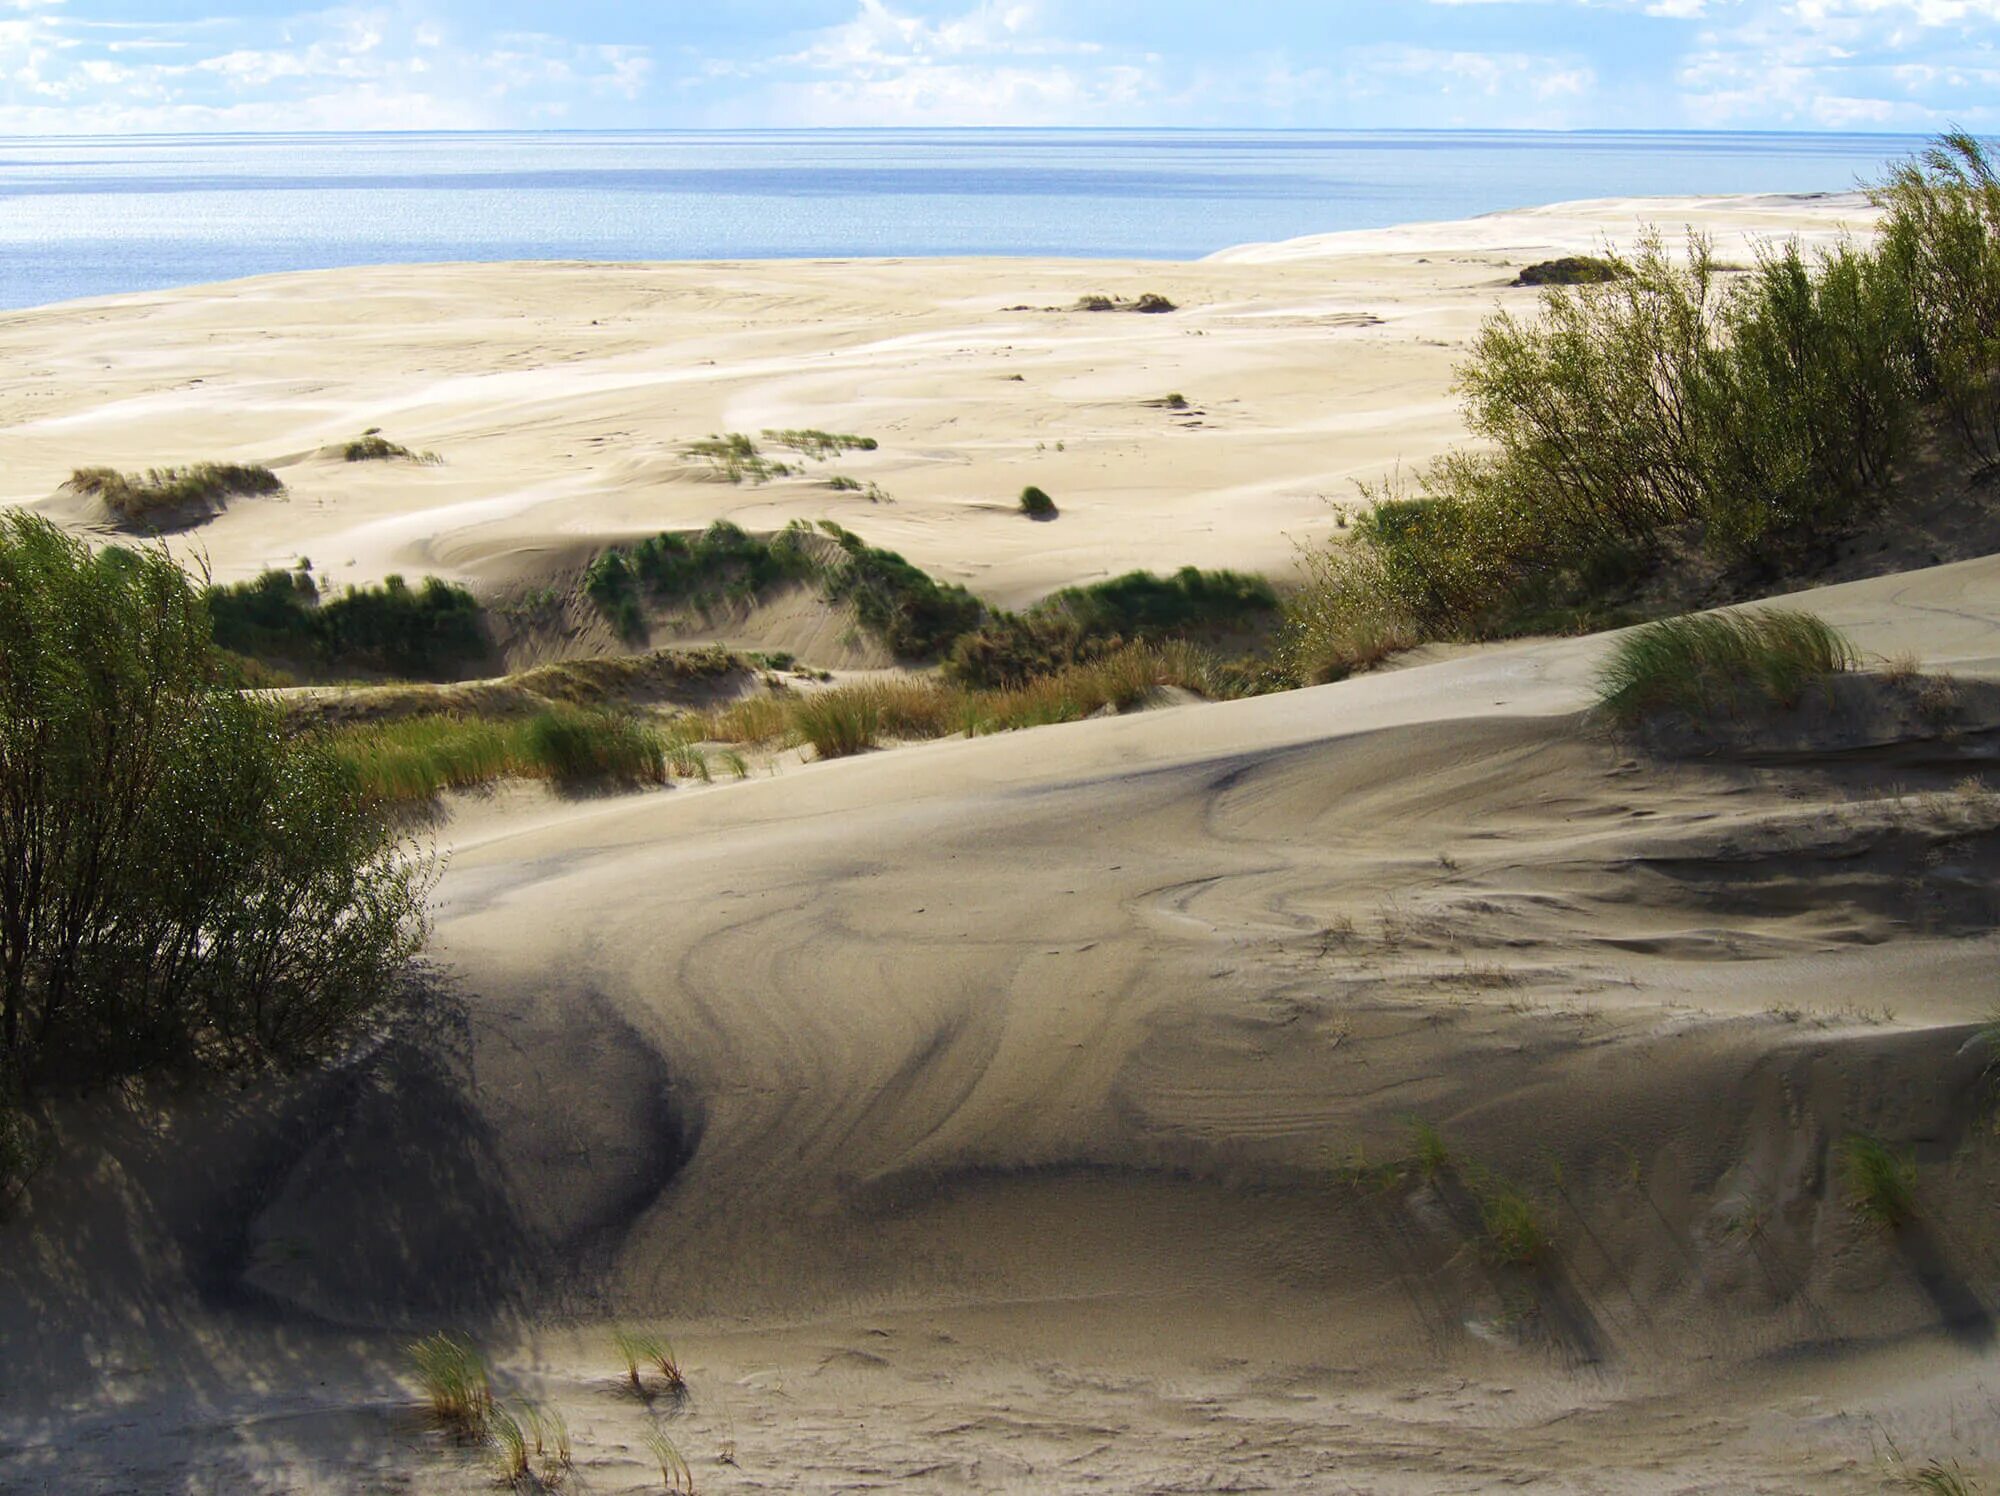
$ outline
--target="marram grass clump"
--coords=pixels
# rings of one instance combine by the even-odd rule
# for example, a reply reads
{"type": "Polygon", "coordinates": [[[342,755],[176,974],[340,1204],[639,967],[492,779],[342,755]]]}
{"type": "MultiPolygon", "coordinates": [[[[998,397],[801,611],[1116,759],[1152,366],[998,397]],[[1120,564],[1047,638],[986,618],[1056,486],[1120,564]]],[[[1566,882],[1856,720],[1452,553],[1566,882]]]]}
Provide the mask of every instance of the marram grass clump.
{"type": "Polygon", "coordinates": [[[476,1440],[485,1437],[494,1406],[489,1374],[483,1357],[469,1343],[441,1332],[411,1343],[408,1350],[430,1417],[443,1430],[457,1439],[476,1440]]]}
{"type": "Polygon", "coordinates": [[[1628,727],[1662,714],[1679,714],[1700,723],[1753,702],[1793,708],[1809,689],[1854,666],[1858,652],[1841,632],[1813,614],[1787,609],[1762,609],[1693,615],[1665,620],[1635,629],[1618,640],[1598,675],[1599,703],[1613,720],[1628,727]]]}
{"type": "Polygon", "coordinates": [[[192,510],[217,510],[231,497],[279,492],[284,483],[269,468],[258,465],[204,463],[186,467],[149,469],[142,474],[125,474],[103,466],[76,469],[67,484],[74,492],[101,500],[116,521],[128,525],[144,525],[192,510]]]}

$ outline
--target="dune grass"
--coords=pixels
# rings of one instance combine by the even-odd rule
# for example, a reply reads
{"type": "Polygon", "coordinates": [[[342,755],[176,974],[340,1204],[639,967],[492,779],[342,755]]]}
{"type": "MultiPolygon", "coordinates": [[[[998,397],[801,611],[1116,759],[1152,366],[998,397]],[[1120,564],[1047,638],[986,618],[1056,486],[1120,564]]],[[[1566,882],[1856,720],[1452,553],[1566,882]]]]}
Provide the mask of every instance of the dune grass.
{"type": "Polygon", "coordinates": [[[1058,516],[1058,508],[1050,496],[1038,486],[1030,485],[1022,490],[1018,501],[1020,512],[1033,519],[1052,519],[1058,516]]]}
{"type": "Polygon", "coordinates": [[[443,1430],[458,1439],[475,1440],[485,1436],[494,1408],[490,1377],[483,1357],[468,1343],[441,1332],[413,1342],[408,1349],[431,1419],[443,1430]]]}
{"type": "Polygon", "coordinates": [[[1537,1204],[1517,1187],[1500,1180],[1487,1179],[1480,1182],[1479,1196],[1480,1222],[1482,1241],[1489,1255],[1501,1263],[1516,1266],[1532,1266],[1545,1258],[1551,1247],[1548,1231],[1537,1204]]]}
{"type": "Polygon", "coordinates": [[[448,789],[463,789],[507,778],[543,779],[569,787],[598,783],[662,783],[669,777],[669,743],[660,730],[633,715],[609,709],[559,706],[518,720],[490,719],[447,713],[428,714],[338,728],[327,734],[334,755],[348,766],[362,794],[381,803],[404,803],[427,800],[448,789]]]}
{"type": "Polygon", "coordinates": [[[1450,1150],[1438,1128],[1433,1124],[1418,1120],[1411,1123],[1414,1165],[1419,1176],[1427,1183],[1434,1183],[1451,1162],[1450,1150]]]}
{"type": "Polygon", "coordinates": [[[1876,1225],[1892,1231],[1911,1221],[1916,1213],[1917,1168],[1914,1153],[1896,1150],[1881,1140],[1862,1134],[1852,1134],[1844,1140],[1841,1150],[1843,1169],[1855,1212],[1876,1225]]]}
{"type": "Polygon", "coordinates": [[[75,469],[68,484],[75,492],[100,499],[117,521],[130,525],[147,524],[178,512],[198,508],[213,510],[237,495],[262,495],[279,491],[284,484],[269,468],[258,465],[204,463],[178,468],[154,468],[138,474],[125,474],[103,466],[75,469]]]}
{"type": "Polygon", "coordinates": [[[662,1485],[665,1490],[692,1496],[696,1489],[692,1471],[687,1461],[665,1430],[655,1425],[644,1437],[645,1446],[659,1468],[662,1485]]]}
{"type": "Polygon", "coordinates": [[[1163,686],[1175,686],[1205,694],[1212,690],[1213,664],[1202,651],[1174,640],[1158,645],[1133,645],[1007,689],[972,690],[930,677],[864,681],[822,690],[749,698],[703,716],[699,730],[707,741],[744,744],[806,743],[823,758],[850,756],[889,740],[924,740],[956,735],[970,736],[1080,720],[1107,708],[1123,712],[1143,703],[1163,686]]]}
{"type": "Polygon", "coordinates": [[[1635,629],[1617,641],[1597,678],[1599,702],[1613,720],[1629,727],[1658,714],[1678,713],[1699,723],[1751,701],[1794,707],[1807,689],[1853,667],[1859,656],[1842,632],[1812,614],[1786,609],[1764,609],[1693,615],[1665,620],[1635,629]]]}
{"type": "Polygon", "coordinates": [[[874,452],[879,445],[875,438],[806,428],[802,429],[765,430],[760,434],[764,440],[807,457],[823,461],[850,451],[874,452]]]}
{"type": "Polygon", "coordinates": [[[613,1332],[613,1346],[624,1366],[629,1387],[637,1396],[646,1397],[646,1390],[641,1371],[649,1367],[657,1373],[670,1397],[680,1397],[687,1393],[687,1381],[671,1339],[661,1333],[621,1329],[613,1332]]]}
{"type": "Polygon", "coordinates": [[[341,445],[341,456],[349,463],[372,461],[402,460],[427,465],[436,465],[442,460],[435,452],[425,451],[420,452],[382,436],[378,429],[371,429],[358,438],[341,445]]]}

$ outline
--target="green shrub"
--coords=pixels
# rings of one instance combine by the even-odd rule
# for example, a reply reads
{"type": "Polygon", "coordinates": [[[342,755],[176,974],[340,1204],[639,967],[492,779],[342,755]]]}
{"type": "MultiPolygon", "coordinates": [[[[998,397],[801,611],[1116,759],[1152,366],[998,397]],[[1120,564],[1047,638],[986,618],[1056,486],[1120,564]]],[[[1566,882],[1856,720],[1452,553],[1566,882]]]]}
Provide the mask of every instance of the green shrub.
{"type": "Polygon", "coordinates": [[[149,525],[193,509],[211,511],[220,508],[230,497],[278,492],[284,484],[269,468],[253,465],[202,463],[183,468],[152,469],[142,474],[124,474],[102,466],[75,470],[68,484],[75,492],[100,499],[115,519],[126,525],[149,525]]]}
{"type": "Polygon", "coordinates": [[[841,551],[839,559],[822,567],[822,577],[830,599],[851,605],[859,622],[883,641],[899,658],[914,659],[938,655],[981,622],[986,610],[981,602],[963,587],[939,583],[896,553],[868,546],[852,533],[832,525],[824,526],[841,551]]]}
{"type": "Polygon", "coordinates": [[[1080,622],[1066,612],[1031,611],[1024,614],[997,614],[956,640],[945,663],[945,676],[959,685],[980,689],[1015,688],[1037,677],[1055,673],[1102,652],[1108,642],[1087,637],[1080,622]]]}
{"type": "Polygon", "coordinates": [[[1941,411],[1956,434],[1987,468],[2000,463],[2000,184],[1985,145],[1966,133],[1946,133],[1916,158],[1896,166],[1871,195],[1885,213],[1880,232],[1882,260],[1903,287],[1916,383],[1926,401],[1941,411]]]}
{"type": "Polygon", "coordinates": [[[1047,493],[1038,487],[1032,485],[1023,489],[1019,499],[1020,511],[1033,519],[1054,519],[1058,513],[1057,506],[1047,493]]]}
{"type": "Polygon", "coordinates": [[[1619,261],[1597,256],[1564,256],[1552,260],[1531,264],[1520,271],[1513,283],[1516,287],[1532,287],[1550,285],[1602,284],[1618,279],[1623,272],[1619,261]]]}
{"type": "Polygon", "coordinates": [[[204,594],[216,644],[237,654],[278,659],[326,669],[367,669],[409,677],[445,679],[481,660],[488,651],[479,603],[468,590],[431,576],[415,589],[393,574],[381,584],[323,597],[309,572],[301,570],[269,571],[250,582],[208,588],[204,594]]]}
{"type": "Polygon", "coordinates": [[[203,600],[167,556],[113,549],[97,555],[44,521],[20,514],[0,517],[0,801],[10,808],[0,819],[0,1100],[50,1078],[93,1084],[159,1069],[305,1061],[330,1052],[382,1007],[425,932],[426,871],[356,792],[351,774],[317,739],[289,739],[271,710],[219,684],[203,600]]]}
{"type": "Polygon", "coordinates": [[[1748,698],[1786,707],[1795,705],[1806,689],[1852,667],[1858,656],[1843,634],[1814,615],[1790,610],[1771,609],[1694,615],[1664,620],[1635,629],[1618,639],[1598,676],[1599,702],[1614,720],[1630,725],[1659,713],[1678,713],[1701,722],[1719,711],[1733,711],[1748,698]]]}
{"type": "Polygon", "coordinates": [[[1263,578],[1225,570],[1203,571],[1189,565],[1166,578],[1147,571],[1135,571],[1092,585],[1062,589],[1036,606],[1038,610],[1068,614],[1089,635],[1152,638],[1200,630],[1223,630],[1250,627],[1279,607],[1276,591],[1263,578]]]}
{"type": "Polygon", "coordinates": [[[804,530],[792,527],[771,538],[750,535],[732,523],[718,520],[698,536],[667,532],[600,554],[585,571],[584,591],[626,639],[644,632],[643,601],[649,599],[660,605],[691,604],[710,607],[731,596],[755,597],[780,583],[812,576],[817,565],[803,542],[804,530]]]}

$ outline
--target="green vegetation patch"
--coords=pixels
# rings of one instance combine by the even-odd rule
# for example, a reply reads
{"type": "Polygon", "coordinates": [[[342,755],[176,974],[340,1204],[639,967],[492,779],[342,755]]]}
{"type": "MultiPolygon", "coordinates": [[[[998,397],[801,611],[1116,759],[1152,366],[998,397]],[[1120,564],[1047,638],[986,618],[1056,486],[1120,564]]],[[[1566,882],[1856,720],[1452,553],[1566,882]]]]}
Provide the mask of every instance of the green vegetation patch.
{"type": "Polygon", "coordinates": [[[274,709],[219,682],[204,598],[165,554],[112,548],[97,554],[36,516],[0,516],[0,793],[10,810],[0,821],[0,1111],[39,1087],[105,1084],[138,1075],[305,1062],[332,1054],[392,999],[404,964],[423,943],[429,871],[358,794],[348,768],[315,737],[288,734],[274,709]]]}
{"type": "Polygon", "coordinates": [[[1671,248],[1656,234],[1614,265],[1615,275],[1544,284],[1535,315],[1497,314],[1486,322],[1456,373],[1466,422],[1481,444],[1454,452],[1401,483],[1362,490],[1376,513],[1308,559],[1309,580],[1288,609],[1284,668],[1298,682],[1332,679],[1415,642],[1602,627],[1633,607],[1659,579],[1717,577],[1731,595],[1749,597],[1815,574],[1860,527],[1906,499],[1903,474],[1921,453],[1964,464],[1967,478],[2000,465],[2000,178],[1979,141],[1954,133],[1893,170],[1872,195],[1884,214],[1877,239],[1809,252],[1794,242],[1768,245],[1747,273],[1730,273],[1698,234],[1671,248]]]}
{"type": "Polygon", "coordinates": [[[820,527],[837,545],[840,555],[822,564],[822,578],[830,599],[851,605],[859,622],[901,659],[936,657],[982,621],[986,611],[980,600],[960,585],[940,583],[896,553],[867,545],[859,537],[830,522],[820,527]]]}
{"type": "Polygon", "coordinates": [[[1664,620],[1632,630],[1617,641],[1598,676],[1599,703],[1614,720],[1629,726],[1661,714],[1677,714],[1699,723],[1753,701],[1792,708],[1810,687],[1852,667],[1858,655],[1842,633],[1814,615],[1793,610],[1771,609],[1694,615],[1664,620]]]}
{"type": "Polygon", "coordinates": [[[1279,608],[1279,598],[1270,584],[1260,577],[1227,570],[1204,571],[1189,565],[1166,577],[1139,569],[1102,582],[1060,590],[1036,606],[1039,610],[1059,611],[1074,619],[1088,635],[1154,638],[1205,630],[1230,630],[1252,627],[1279,608]]]}
{"type": "Polygon", "coordinates": [[[394,574],[381,584],[323,597],[310,572],[302,568],[291,572],[270,571],[249,582],[207,588],[204,595],[217,646],[241,655],[292,662],[316,669],[362,669],[427,679],[449,678],[483,658],[488,650],[478,603],[468,590],[432,576],[415,588],[394,574]]]}
{"type": "Polygon", "coordinates": [[[142,474],[125,474],[103,466],[77,469],[67,485],[79,494],[100,499],[118,522],[132,527],[153,525],[194,512],[211,513],[223,506],[230,497],[265,495],[281,490],[284,484],[269,468],[256,465],[202,463],[180,468],[149,469],[142,474]]]}
{"type": "Polygon", "coordinates": [[[1596,256],[1566,256],[1530,265],[1521,270],[1512,284],[1518,287],[1591,285],[1607,283],[1618,279],[1627,272],[1618,260],[1596,256]]]}
{"type": "Polygon", "coordinates": [[[1033,519],[1044,520],[1057,518],[1059,511],[1053,499],[1041,488],[1031,485],[1022,490],[1019,499],[1019,508],[1022,513],[1033,519]]]}
{"type": "Polygon", "coordinates": [[[789,528],[775,537],[753,536],[727,521],[718,521],[696,536],[668,532],[602,553],[585,572],[584,590],[624,638],[635,638],[644,632],[644,604],[712,606],[725,601],[750,600],[779,583],[804,579],[816,574],[817,562],[802,541],[807,532],[789,528]]]}
{"type": "Polygon", "coordinates": [[[378,429],[371,429],[360,437],[343,445],[340,450],[344,460],[351,463],[371,461],[401,460],[433,465],[442,461],[436,453],[427,451],[419,452],[382,436],[378,429]]]}
{"type": "Polygon", "coordinates": [[[720,477],[733,484],[761,484],[773,478],[791,476],[797,469],[783,462],[768,458],[749,435],[742,432],[708,436],[683,448],[683,454],[693,460],[708,464],[720,477]]]}
{"type": "Polygon", "coordinates": [[[443,712],[356,724],[324,734],[329,752],[347,768],[360,791],[369,801],[395,804],[427,800],[448,789],[466,789],[505,779],[543,779],[567,788],[604,784],[663,783],[667,778],[673,746],[657,726],[623,710],[555,705],[526,717],[499,719],[443,712]]]}

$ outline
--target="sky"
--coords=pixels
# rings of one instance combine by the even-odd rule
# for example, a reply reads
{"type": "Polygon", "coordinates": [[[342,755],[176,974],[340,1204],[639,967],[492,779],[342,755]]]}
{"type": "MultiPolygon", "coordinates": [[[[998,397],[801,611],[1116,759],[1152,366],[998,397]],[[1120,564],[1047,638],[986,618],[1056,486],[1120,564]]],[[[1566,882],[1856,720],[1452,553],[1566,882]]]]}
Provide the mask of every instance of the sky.
{"type": "Polygon", "coordinates": [[[315,8],[269,0],[0,0],[0,135],[201,131],[992,126],[1846,130],[2000,130],[2000,0],[1166,0],[420,0],[315,8]]]}

